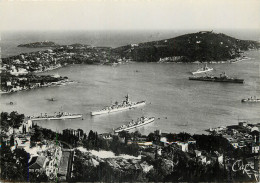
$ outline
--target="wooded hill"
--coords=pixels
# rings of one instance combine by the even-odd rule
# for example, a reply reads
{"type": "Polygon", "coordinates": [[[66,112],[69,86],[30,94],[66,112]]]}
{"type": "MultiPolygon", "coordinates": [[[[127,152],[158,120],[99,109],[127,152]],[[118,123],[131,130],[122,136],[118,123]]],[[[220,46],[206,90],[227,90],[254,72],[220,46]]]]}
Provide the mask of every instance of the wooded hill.
{"type": "Polygon", "coordinates": [[[207,31],[202,31],[195,33],[187,34],[173,38],[157,41],[143,43],[137,44],[133,44],[120,47],[113,49],[113,51],[121,56],[135,61],[153,62],[158,61],[166,57],[171,57],[182,58],[178,61],[188,62],[201,61],[225,61],[236,58],[236,57],[240,57],[242,52],[253,49],[258,49],[260,45],[257,41],[244,40],[240,40],[226,35],[221,33],[215,33],[207,31]]]}

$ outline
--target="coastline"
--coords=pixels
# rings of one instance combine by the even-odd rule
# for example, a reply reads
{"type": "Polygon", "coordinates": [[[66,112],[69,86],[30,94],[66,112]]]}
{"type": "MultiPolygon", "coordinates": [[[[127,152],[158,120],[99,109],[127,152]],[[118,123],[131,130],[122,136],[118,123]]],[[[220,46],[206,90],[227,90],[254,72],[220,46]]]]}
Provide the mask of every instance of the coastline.
{"type": "MultiPolygon", "coordinates": [[[[245,57],[237,57],[239,58],[229,60],[227,61],[220,61],[202,62],[157,62],[155,63],[161,64],[172,64],[170,63],[179,64],[199,64],[197,63],[206,64],[208,63],[213,64],[229,64],[241,62],[246,60],[250,60],[255,58],[245,57]]],[[[33,87],[29,89],[24,89],[22,88],[20,89],[7,92],[5,91],[0,91],[0,95],[5,94],[15,93],[20,91],[24,91],[41,88],[44,87],[58,86],[62,86],[66,85],[70,83],[75,83],[75,81],[71,81],[67,79],[66,80],[62,80],[57,82],[52,82],[44,85],[38,86],[33,87]]],[[[31,72],[37,74],[42,73],[46,73],[46,72],[55,70],[61,68],[63,68],[69,65],[75,65],[73,64],[66,64],[63,66],[60,64],[59,64],[55,66],[47,69],[43,71],[37,71],[31,72]]],[[[104,63],[100,63],[96,65],[103,66],[107,66],[116,67],[122,65],[129,64],[140,63],[136,61],[128,61],[126,62],[122,62],[118,63],[115,65],[105,65],[104,63]]],[[[145,62],[148,63],[153,63],[155,62],[145,62]]],[[[85,63],[84,65],[86,65],[85,63]]]]}
{"type": "MultiPolygon", "coordinates": [[[[235,59],[230,59],[226,61],[209,61],[199,62],[201,61],[187,62],[170,61],[166,62],[168,61],[163,62],[165,61],[161,61],[155,62],[159,64],[164,63],[168,63],[166,64],[171,63],[186,64],[228,64],[237,63],[243,61],[254,59],[255,58],[251,58],[246,56],[240,56],[242,57],[233,58],[235,59]]],[[[252,51],[251,49],[250,51],[252,51]]],[[[257,51],[256,49],[255,51],[257,51]]]]}
{"type": "Polygon", "coordinates": [[[75,81],[72,81],[67,79],[65,80],[58,81],[56,82],[52,82],[44,85],[38,86],[28,89],[23,89],[23,88],[16,90],[7,92],[3,91],[0,92],[0,96],[2,94],[9,94],[18,92],[23,91],[27,91],[35,89],[37,89],[45,87],[49,87],[60,86],[64,86],[70,84],[75,83],[75,81]]]}
{"type": "Polygon", "coordinates": [[[51,68],[47,68],[46,70],[42,71],[35,71],[32,73],[43,73],[49,71],[55,70],[61,68],[62,68],[67,65],[67,64],[63,66],[60,64],[57,65],[51,68]]]}

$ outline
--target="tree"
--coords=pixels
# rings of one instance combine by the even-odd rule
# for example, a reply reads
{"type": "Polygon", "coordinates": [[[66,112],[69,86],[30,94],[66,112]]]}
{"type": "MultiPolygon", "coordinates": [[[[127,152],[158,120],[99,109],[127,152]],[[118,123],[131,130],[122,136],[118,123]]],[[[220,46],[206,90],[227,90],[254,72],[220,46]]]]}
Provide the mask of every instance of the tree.
{"type": "Polygon", "coordinates": [[[10,146],[14,146],[14,137],[15,136],[11,135],[10,140],[10,146]]]}
{"type": "Polygon", "coordinates": [[[48,178],[45,172],[41,171],[42,172],[30,172],[29,175],[29,181],[32,182],[47,182],[48,180],[48,178]]]}
{"type": "Polygon", "coordinates": [[[31,137],[31,141],[35,142],[42,141],[44,136],[42,132],[39,128],[35,128],[35,132],[31,137]]]}
{"type": "Polygon", "coordinates": [[[10,126],[11,126],[10,123],[9,114],[6,112],[2,112],[1,115],[1,129],[6,132],[8,131],[10,126]]]}
{"type": "Polygon", "coordinates": [[[1,149],[0,147],[1,153],[1,178],[2,180],[15,181],[25,181],[27,180],[28,170],[28,163],[29,157],[27,153],[27,152],[22,149],[15,149],[13,153],[10,149],[10,147],[4,146],[1,149]]]}
{"type": "Polygon", "coordinates": [[[15,128],[19,128],[21,125],[24,119],[24,114],[19,114],[15,111],[14,111],[10,113],[10,122],[12,127],[15,128]]]}

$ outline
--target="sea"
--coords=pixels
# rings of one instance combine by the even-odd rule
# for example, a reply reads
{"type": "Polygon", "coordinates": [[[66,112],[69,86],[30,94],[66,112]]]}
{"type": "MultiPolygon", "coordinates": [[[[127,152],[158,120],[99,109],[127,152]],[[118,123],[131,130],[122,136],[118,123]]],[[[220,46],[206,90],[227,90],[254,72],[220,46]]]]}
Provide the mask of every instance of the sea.
{"type": "MultiPolygon", "coordinates": [[[[190,63],[129,63],[116,66],[88,65],[71,65],[41,74],[57,74],[68,77],[75,82],[64,86],[55,86],[8,94],[1,94],[0,111],[10,112],[14,110],[27,116],[45,114],[53,114],[60,111],[65,112],[83,114],[83,118],[70,120],[55,120],[37,121],[37,125],[60,132],[64,129],[82,129],[86,132],[92,130],[101,133],[111,132],[118,127],[143,116],[155,117],[155,121],[145,126],[132,130],[136,130],[144,134],[148,134],[157,130],[168,133],[174,133],[185,132],[193,134],[198,133],[205,133],[205,129],[236,124],[240,121],[247,121],[251,123],[260,123],[260,103],[241,103],[241,99],[253,96],[260,97],[260,51],[249,51],[244,54],[252,59],[231,63],[207,64],[215,70],[211,73],[217,75],[223,72],[230,76],[245,79],[245,84],[227,83],[216,83],[188,80],[192,72],[198,69],[201,65],[190,63]],[[92,117],[89,112],[98,110],[115,102],[122,102],[128,93],[131,101],[147,101],[145,106],[125,111],[92,117]],[[56,101],[48,101],[52,97],[56,101]]],[[[97,46],[107,46],[116,47],[128,44],[165,39],[188,33],[196,32],[198,30],[191,30],[145,31],[78,31],[70,32],[66,31],[44,32],[2,32],[0,45],[2,58],[26,52],[42,50],[37,48],[21,48],[16,45],[39,41],[53,41],[59,44],[71,44],[78,43],[97,46]]],[[[247,39],[259,41],[260,35],[259,31],[245,30],[234,31],[230,30],[216,31],[241,39],[247,39]]]]}

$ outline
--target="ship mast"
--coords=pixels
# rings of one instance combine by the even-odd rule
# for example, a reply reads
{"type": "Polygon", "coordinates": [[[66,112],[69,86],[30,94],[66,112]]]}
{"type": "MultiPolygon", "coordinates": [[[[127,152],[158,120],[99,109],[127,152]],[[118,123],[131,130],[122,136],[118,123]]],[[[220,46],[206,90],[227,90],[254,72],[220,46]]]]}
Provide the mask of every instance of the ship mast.
{"type": "Polygon", "coordinates": [[[126,99],[126,103],[129,104],[129,94],[127,94],[126,99]]]}

